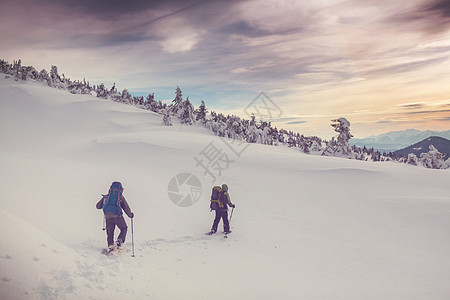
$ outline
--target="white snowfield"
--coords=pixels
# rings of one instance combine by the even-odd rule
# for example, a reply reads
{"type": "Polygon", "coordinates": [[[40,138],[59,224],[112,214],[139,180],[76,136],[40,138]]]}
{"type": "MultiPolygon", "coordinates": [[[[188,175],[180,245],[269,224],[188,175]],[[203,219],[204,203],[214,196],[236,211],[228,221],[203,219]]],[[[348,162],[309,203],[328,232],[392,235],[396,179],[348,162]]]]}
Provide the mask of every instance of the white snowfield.
{"type": "Polygon", "coordinates": [[[130,106],[99,99],[93,96],[75,95],[31,82],[16,82],[3,76],[0,80],[0,173],[0,299],[315,299],[450,299],[450,171],[434,170],[394,163],[375,163],[337,158],[306,155],[295,149],[252,144],[238,156],[228,151],[230,162],[214,182],[194,160],[211,143],[224,152],[230,149],[225,142],[200,126],[162,126],[162,116],[130,106]],[[134,223],[135,257],[131,257],[131,223],[128,217],[127,251],[116,257],[108,257],[100,253],[106,245],[106,235],[102,228],[102,212],[94,206],[115,180],[122,182],[125,196],[135,214],[134,223]],[[227,182],[231,199],[236,205],[231,222],[232,232],[227,240],[223,238],[221,222],[218,234],[210,236],[203,234],[211,229],[214,214],[209,211],[210,187],[227,182]],[[184,171],[200,178],[203,187],[200,199],[191,207],[178,207],[170,201],[167,191],[170,180],[184,171]]]}

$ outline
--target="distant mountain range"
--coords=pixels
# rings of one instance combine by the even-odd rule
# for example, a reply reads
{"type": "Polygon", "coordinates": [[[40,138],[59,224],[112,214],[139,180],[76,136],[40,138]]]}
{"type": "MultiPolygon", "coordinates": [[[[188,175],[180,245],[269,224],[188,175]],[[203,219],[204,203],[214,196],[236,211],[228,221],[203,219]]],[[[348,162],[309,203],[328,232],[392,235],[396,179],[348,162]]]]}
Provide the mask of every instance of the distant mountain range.
{"type": "Polygon", "coordinates": [[[394,152],[395,155],[400,156],[406,157],[410,153],[414,153],[419,158],[421,153],[425,153],[429,151],[429,146],[432,145],[441,153],[446,154],[444,160],[448,159],[450,152],[450,140],[441,137],[437,137],[433,136],[426,139],[408,147],[394,152]]]}
{"type": "MultiPolygon", "coordinates": [[[[425,131],[421,131],[413,129],[407,129],[409,130],[397,131],[393,131],[379,135],[375,136],[370,136],[366,138],[359,139],[353,138],[349,140],[350,145],[355,145],[359,147],[373,148],[381,152],[393,152],[397,150],[403,149],[426,139],[430,137],[441,137],[450,140],[450,130],[446,131],[433,131],[429,130],[425,131]]],[[[439,152],[444,152],[442,151],[438,148],[439,152]]],[[[428,153],[428,147],[426,150],[428,153]]]]}

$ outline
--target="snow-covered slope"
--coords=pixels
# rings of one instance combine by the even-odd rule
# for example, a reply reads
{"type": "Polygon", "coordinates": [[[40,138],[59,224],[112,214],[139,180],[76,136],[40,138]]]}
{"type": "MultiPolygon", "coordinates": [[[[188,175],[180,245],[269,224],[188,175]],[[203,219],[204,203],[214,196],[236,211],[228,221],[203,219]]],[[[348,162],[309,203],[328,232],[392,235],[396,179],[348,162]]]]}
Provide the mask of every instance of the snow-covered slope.
{"type": "Polygon", "coordinates": [[[180,126],[166,127],[161,125],[161,116],[134,107],[102,100],[89,96],[75,95],[28,82],[18,82],[0,78],[1,197],[0,202],[0,299],[446,299],[450,298],[450,235],[450,171],[433,170],[392,163],[372,163],[328,157],[309,156],[292,149],[251,144],[239,156],[229,150],[237,145],[214,136],[205,128],[180,126]],[[120,180],[125,188],[124,194],[135,214],[134,225],[135,257],[131,257],[131,224],[128,218],[127,252],[118,257],[106,257],[100,253],[106,244],[101,211],[95,209],[96,203],[114,180],[120,180]],[[223,183],[229,184],[231,199],[236,205],[231,222],[233,232],[227,240],[220,235],[204,236],[211,226],[213,215],[209,210],[210,187],[223,183]],[[167,191],[170,180],[184,171],[200,178],[203,187],[200,199],[191,207],[178,207],[170,201],[167,191]],[[232,161],[213,182],[196,161],[209,145],[214,145],[232,161]]]}

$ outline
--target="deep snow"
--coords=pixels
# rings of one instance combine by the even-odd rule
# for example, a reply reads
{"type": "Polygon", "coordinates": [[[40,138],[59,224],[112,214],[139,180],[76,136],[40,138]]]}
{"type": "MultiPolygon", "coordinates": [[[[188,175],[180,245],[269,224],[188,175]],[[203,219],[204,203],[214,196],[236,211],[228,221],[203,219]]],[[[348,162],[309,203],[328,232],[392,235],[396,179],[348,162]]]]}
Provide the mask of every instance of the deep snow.
{"type": "Polygon", "coordinates": [[[229,150],[225,142],[200,126],[161,126],[162,116],[138,108],[83,95],[75,95],[33,83],[0,78],[1,197],[0,202],[0,299],[450,299],[450,171],[434,170],[393,163],[374,163],[336,158],[305,155],[294,149],[251,144],[240,156],[228,152],[231,164],[214,183],[193,160],[212,142],[223,151],[229,150]],[[118,257],[106,257],[99,252],[107,244],[100,211],[95,209],[96,203],[114,180],[120,180],[125,188],[124,194],[136,216],[134,220],[135,258],[131,257],[131,229],[128,217],[127,252],[118,257]],[[212,184],[229,184],[231,199],[236,205],[231,222],[233,232],[227,240],[220,235],[204,236],[211,226],[214,214],[209,211],[209,195],[212,184]],[[167,194],[168,183],[176,174],[189,172],[201,179],[203,190],[199,201],[191,207],[178,207],[171,202],[167,194]]]}

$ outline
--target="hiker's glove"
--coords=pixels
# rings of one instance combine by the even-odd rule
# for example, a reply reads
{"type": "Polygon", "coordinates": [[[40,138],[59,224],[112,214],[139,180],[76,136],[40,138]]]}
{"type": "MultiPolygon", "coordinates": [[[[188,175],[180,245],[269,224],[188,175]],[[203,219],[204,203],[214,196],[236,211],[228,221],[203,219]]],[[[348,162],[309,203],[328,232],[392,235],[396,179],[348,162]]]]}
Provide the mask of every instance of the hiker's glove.
{"type": "Polygon", "coordinates": [[[130,214],[130,218],[133,218],[134,217],[134,213],[133,212],[130,214]]]}
{"type": "Polygon", "coordinates": [[[235,208],[236,205],[234,204],[233,203],[232,208],[235,208]]]}

